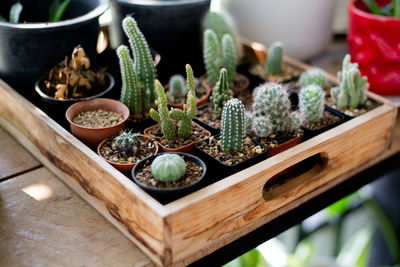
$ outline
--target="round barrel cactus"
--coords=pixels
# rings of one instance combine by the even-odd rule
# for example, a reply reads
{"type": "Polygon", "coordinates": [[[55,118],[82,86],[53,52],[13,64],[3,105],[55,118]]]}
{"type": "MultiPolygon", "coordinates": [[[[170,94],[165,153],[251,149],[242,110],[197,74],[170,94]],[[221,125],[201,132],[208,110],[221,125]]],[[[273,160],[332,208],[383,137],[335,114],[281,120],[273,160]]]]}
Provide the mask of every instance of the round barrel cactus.
{"type": "Polygon", "coordinates": [[[156,157],[153,161],[151,165],[151,171],[154,178],[160,181],[165,182],[176,182],[185,174],[186,170],[186,164],[183,158],[176,154],[169,153],[171,154],[166,154],[156,157]]]}
{"type": "Polygon", "coordinates": [[[323,115],[324,110],[324,106],[325,94],[323,90],[320,86],[312,84],[302,88],[299,95],[299,106],[300,110],[303,115],[305,120],[310,123],[314,123],[321,119],[323,115]]]}
{"type": "Polygon", "coordinates": [[[302,87],[304,87],[313,84],[317,85],[323,88],[325,87],[326,83],[326,77],[325,73],[321,70],[317,68],[315,68],[304,72],[300,77],[300,83],[302,87]]]}
{"type": "Polygon", "coordinates": [[[130,156],[136,154],[139,150],[139,149],[142,144],[142,142],[140,138],[137,134],[133,133],[130,131],[124,131],[114,138],[112,142],[112,149],[118,150],[121,154],[128,156],[130,156]]]}

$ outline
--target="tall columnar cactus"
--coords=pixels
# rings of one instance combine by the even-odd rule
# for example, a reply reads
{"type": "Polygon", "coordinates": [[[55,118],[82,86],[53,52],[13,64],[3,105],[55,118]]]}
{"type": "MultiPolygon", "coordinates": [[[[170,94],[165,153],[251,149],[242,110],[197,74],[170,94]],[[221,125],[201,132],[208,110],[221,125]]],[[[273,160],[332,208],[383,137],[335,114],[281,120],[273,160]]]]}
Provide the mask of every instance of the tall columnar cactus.
{"type": "Polygon", "coordinates": [[[296,129],[300,126],[301,122],[299,115],[295,112],[290,111],[291,106],[287,91],[279,84],[271,83],[267,83],[259,87],[258,92],[254,100],[253,107],[253,117],[267,117],[270,122],[272,126],[271,133],[274,134],[278,132],[282,132],[291,131],[296,129]]]}
{"type": "Polygon", "coordinates": [[[300,83],[301,87],[305,87],[309,85],[314,84],[319,86],[323,88],[326,86],[326,77],[325,73],[321,70],[317,68],[313,68],[302,73],[302,74],[300,77],[300,83]]]}
{"type": "Polygon", "coordinates": [[[324,90],[320,86],[313,84],[307,86],[302,88],[299,94],[299,105],[300,111],[304,118],[308,123],[314,123],[320,120],[323,115],[324,108],[325,94],[324,90]]]}
{"type": "Polygon", "coordinates": [[[188,137],[192,134],[192,120],[196,114],[196,102],[195,85],[195,81],[192,69],[187,63],[186,67],[187,79],[187,83],[189,90],[187,97],[187,103],[183,106],[183,110],[173,108],[169,113],[167,106],[167,102],[163,87],[157,79],[155,83],[158,96],[157,104],[158,106],[158,113],[152,108],[150,111],[150,115],[152,119],[158,122],[165,137],[169,140],[176,139],[174,138],[178,137],[186,139],[188,137]],[[176,130],[176,125],[173,121],[177,122],[178,128],[176,130]]]}
{"type": "Polygon", "coordinates": [[[283,73],[282,65],[283,51],[282,43],[280,42],[275,42],[270,46],[266,63],[265,68],[266,66],[266,71],[268,74],[275,75],[279,75],[283,73]]]}
{"type": "Polygon", "coordinates": [[[223,151],[228,151],[237,152],[242,150],[245,137],[245,109],[243,105],[239,99],[233,98],[226,103],[223,109],[222,115],[221,136],[221,147],[223,151]]]}
{"type": "Polygon", "coordinates": [[[338,71],[339,86],[331,88],[331,95],[340,110],[343,110],[347,108],[356,108],[360,105],[364,104],[367,98],[366,93],[369,87],[366,76],[362,76],[358,68],[358,64],[349,62],[351,59],[349,53],[344,57],[342,71],[338,71]]]}
{"type": "Polygon", "coordinates": [[[233,97],[233,93],[232,92],[229,88],[229,86],[227,78],[227,72],[225,68],[222,68],[220,72],[219,80],[213,90],[212,96],[210,98],[212,103],[214,107],[214,113],[219,117],[221,116],[223,107],[224,107],[225,103],[233,97]]]}
{"type": "Polygon", "coordinates": [[[218,80],[220,71],[223,67],[227,69],[228,73],[228,81],[232,83],[236,73],[236,47],[233,39],[230,34],[224,34],[221,43],[219,40],[215,32],[210,29],[204,30],[204,41],[203,50],[204,62],[208,78],[211,84],[216,84],[218,80]]]}
{"type": "Polygon", "coordinates": [[[185,84],[185,82],[183,76],[179,74],[174,74],[176,75],[171,76],[169,80],[169,91],[172,96],[175,97],[179,98],[184,97],[186,96],[188,92],[188,88],[185,84]]]}
{"type": "Polygon", "coordinates": [[[154,82],[157,76],[155,66],[147,43],[143,35],[139,29],[135,20],[131,17],[127,17],[121,22],[125,33],[128,37],[133,54],[134,60],[131,59],[128,48],[125,46],[120,46],[117,50],[117,54],[119,58],[122,78],[121,103],[122,102],[127,105],[131,111],[134,117],[141,117],[147,113],[152,106],[153,108],[156,97],[154,82]]]}

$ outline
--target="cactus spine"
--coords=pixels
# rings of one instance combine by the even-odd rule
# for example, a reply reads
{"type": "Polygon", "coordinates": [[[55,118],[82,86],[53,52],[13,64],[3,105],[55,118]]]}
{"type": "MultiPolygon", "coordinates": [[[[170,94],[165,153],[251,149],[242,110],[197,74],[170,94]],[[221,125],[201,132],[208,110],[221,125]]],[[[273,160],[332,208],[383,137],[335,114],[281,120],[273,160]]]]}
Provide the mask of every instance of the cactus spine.
{"type": "Polygon", "coordinates": [[[314,123],[320,120],[323,115],[324,108],[325,94],[323,90],[320,86],[313,84],[307,86],[302,88],[299,95],[299,105],[300,111],[304,118],[308,123],[314,123]]]}
{"type": "Polygon", "coordinates": [[[358,68],[358,64],[350,62],[351,59],[349,53],[344,57],[342,71],[338,71],[339,86],[331,88],[331,95],[335,101],[339,109],[343,110],[347,108],[356,108],[360,105],[364,104],[367,98],[366,93],[369,87],[366,76],[362,76],[358,68]]]}
{"type": "Polygon", "coordinates": [[[119,58],[121,71],[122,81],[121,101],[129,107],[132,112],[134,117],[143,117],[154,104],[156,97],[154,82],[156,78],[156,71],[153,60],[151,56],[149,48],[143,35],[139,29],[135,20],[131,17],[127,17],[121,22],[125,33],[128,37],[131,48],[134,56],[134,60],[130,59],[129,51],[126,46],[120,46],[117,50],[117,54],[119,58]]]}
{"type": "Polygon", "coordinates": [[[160,181],[165,182],[174,182],[178,180],[185,174],[186,170],[186,164],[183,158],[176,154],[168,153],[169,154],[164,154],[155,158],[151,165],[151,171],[154,178],[160,181]]]}
{"type": "Polygon", "coordinates": [[[300,83],[301,87],[305,87],[309,85],[314,84],[319,86],[323,88],[326,86],[326,77],[325,73],[321,70],[316,68],[313,68],[302,73],[300,77],[300,83]]]}
{"type": "Polygon", "coordinates": [[[222,115],[221,134],[221,147],[223,151],[228,151],[237,152],[242,150],[245,136],[245,109],[243,105],[240,100],[233,98],[226,103],[223,109],[222,115]]]}
{"type": "Polygon", "coordinates": [[[183,110],[174,108],[168,111],[166,98],[163,87],[157,79],[155,83],[158,96],[158,99],[156,103],[158,106],[158,113],[152,108],[150,111],[150,115],[152,119],[158,122],[164,135],[168,140],[172,140],[177,137],[186,139],[185,138],[189,137],[192,133],[192,120],[196,114],[196,102],[195,85],[195,81],[193,73],[191,66],[188,63],[186,66],[187,79],[187,83],[189,90],[187,97],[187,103],[183,106],[183,110]],[[176,129],[176,125],[174,121],[178,122],[178,129],[176,129]]]}
{"type": "Polygon", "coordinates": [[[270,46],[266,63],[266,70],[268,74],[275,75],[279,75],[283,73],[282,65],[283,51],[282,43],[280,42],[275,42],[270,46]]]}
{"type": "Polygon", "coordinates": [[[213,103],[214,109],[214,113],[219,117],[221,116],[223,107],[224,107],[225,103],[233,97],[233,93],[232,92],[229,88],[227,76],[227,72],[225,68],[222,68],[220,72],[219,80],[213,90],[211,98],[211,102],[213,103]]]}
{"type": "Polygon", "coordinates": [[[228,70],[228,81],[232,82],[236,74],[236,47],[233,39],[230,34],[224,34],[220,43],[217,36],[215,32],[211,29],[207,29],[204,33],[204,40],[203,51],[204,61],[208,78],[212,85],[218,81],[220,69],[224,67],[228,70]]]}

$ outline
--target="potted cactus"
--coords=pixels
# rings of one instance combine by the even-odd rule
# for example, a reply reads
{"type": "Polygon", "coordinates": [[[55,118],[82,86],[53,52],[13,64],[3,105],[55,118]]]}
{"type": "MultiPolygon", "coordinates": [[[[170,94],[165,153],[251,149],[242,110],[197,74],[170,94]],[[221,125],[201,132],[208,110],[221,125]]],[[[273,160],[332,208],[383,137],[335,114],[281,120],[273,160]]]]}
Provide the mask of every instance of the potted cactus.
{"type": "Polygon", "coordinates": [[[158,106],[158,112],[151,107],[150,114],[151,118],[158,123],[158,124],[145,129],[145,134],[156,140],[164,151],[190,152],[194,147],[195,143],[207,138],[210,136],[211,133],[192,121],[196,114],[196,104],[195,83],[192,68],[187,63],[186,67],[187,75],[187,82],[189,89],[187,96],[187,103],[180,109],[173,108],[168,111],[167,101],[164,89],[158,80],[155,81],[155,85],[158,97],[156,103],[158,106]]]}
{"type": "Polygon", "coordinates": [[[220,73],[219,80],[213,90],[212,94],[210,98],[211,102],[199,108],[199,111],[196,116],[199,124],[206,128],[208,127],[211,132],[217,133],[221,127],[221,117],[223,108],[226,102],[232,98],[233,98],[233,94],[229,87],[228,78],[228,74],[225,68],[221,68],[220,73]]]}
{"type": "Polygon", "coordinates": [[[328,107],[325,107],[325,93],[323,89],[318,85],[314,84],[310,84],[306,86],[301,88],[299,95],[299,109],[303,117],[303,121],[302,128],[305,130],[304,139],[310,138],[334,127],[344,120],[344,115],[328,107]]]}
{"type": "Polygon", "coordinates": [[[155,107],[156,93],[154,82],[157,77],[156,69],[147,43],[136,22],[133,18],[128,16],[122,22],[123,29],[129,40],[134,57],[134,61],[130,56],[128,47],[124,45],[119,46],[116,52],[118,56],[120,64],[122,84],[120,100],[130,109],[131,115],[131,121],[138,122],[143,125],[143,121],[149,117],[150,108],[155,107]]]}
{"type": "Polygon", "coordinates": [[[135,183],[139,185],[143,189],[155,197],[160,199],[171,198],[178,198],[195,190],[200,184],[206,173],[207,169],[205,163],[197,157],[186,153],[170,152],[166,153],[162,153],[145,158],[135,165],[132,171],[132,177],[135,183]]]}
{"type": "Polygon", "coordinates": [[[327,85],[327,80],[326,75],[324,71],[318,68],[312,68],[302,73],[300,77],[299,82],[300,87],[305,87],[309,85],[316,85],[322,88],[323,89],[325,89],[327,85]]]}
{"type": "Polygon", "coordinates": [[[261,160],[265,157],[266,149],[246,135],[245,130],[245,111],[244,106],[238,99],[234,98],[225,103],[222,113],[221,134],[212,137],[197,144],[196,148],[198,152],[210,165],[215,167],[215,171],[225,175],[239,171],[261,160]]]}
{"type": "Polygon", "coordinates": [[[266,83],[256,88],[254,94],[254,100],[252,112],[246,112],[247,122],[246,127],[248,134],[254,138],[268,149],[267,157],[272,156],[281,152],[301,142],[303,131],[299,128],[301,124],[301,117],[299,113],[295,111],[291,111],[291,105],[287,91],[283,86],[275,83],[266,83]]]}
{"type": "MultiPolygon", "coordinates": [[[[165,87],[168,102],[168,106],[182,109],[186,101],[186,97],[189,90],[188,86],[183,76],[179,74],[175,74],[170,77],[169,82],[165,87]]],[[[207,83],[203,82],[199,84],[199,80],[195,77],[195,84],[196,98],[197,96],[196,103],[196,107],[207,103],[211,92],[211,90],[207,83]]]]}
{"type": "Polygon", "coordinates": [[[338,110],[350,117],[354,117],[362,114],[372,109],[379,104],[367,98],[366,92],[369,88],[369,84],[366,76],[361,76],[361,74],[357,63],[351,63],[351,58],[349,54],[344,57],[342,69],[338,74],[339,85],[331,89],[330,95],[327,99],[327,104],[333,108],[338,110]]]}
{"type": "Polygon", "coordinates": [[[225,68],[228,74],[228,82],[234,94],[238,94],[248,89],[250,83],[248,77],[236,72],[237,54],[235,41],[231,34],[227,33],[224,34],[220,40],[214,30],[210,29],[206,29],[204,32],[203,43],[203,54],[206,71],[206,82],[209,83],[210,87],[215,85],[219,78],[220,69],[225,68]]]}
{"type": "Polygon", "coordinates": [[[158,145],[145,135],[133,133],[132,131],[125,130],[116,135],[114,135],[105,139],[98,145],[97,149],[97,153],[110,164],[120,171],[125,173],[129,173],[132,169],[135,164],[142,159],[158,153],[158,145]]]}
{"type": "Polygon", "coordinates": [[[275,82],[288,82],[292,81],[296,79],[300,76],[300,70],[290,65],[285,64],[283,61],[283,44],[280,42],[274,42],[270,47],[268,52],[266,61],[264,65],[260,64],[255,65],[250,69],[250,73],[261,78],[266,81],[275,82]]]}

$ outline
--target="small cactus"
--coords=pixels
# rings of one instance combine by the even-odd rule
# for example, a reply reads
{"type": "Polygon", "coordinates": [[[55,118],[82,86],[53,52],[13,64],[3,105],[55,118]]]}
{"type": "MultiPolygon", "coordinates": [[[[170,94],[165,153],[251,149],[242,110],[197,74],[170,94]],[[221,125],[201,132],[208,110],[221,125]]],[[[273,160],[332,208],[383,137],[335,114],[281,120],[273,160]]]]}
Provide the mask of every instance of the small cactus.
{"type": "Polygon", "coordinates": [[[304,118],[308,123],[314,123],[320,120],[323,115],[324,108],[325,94],[324,90],[320,86],[313,84],[307,86],[302,88],[299,94],[299,105],[300,111],[304,118]]]}
{"type": "Polygon", "coordinates": [[[165,154],[159,156],[154,159],[151,165],[151,172],[154,178],[165,183],[169,182],[173,183],[177,181],[185,174],[186,170],[186,164],[183,158],[176,154],[169,153],[165,154]]]}
{"type": "Polygon", "coordinates": [[[298,114],[290,111],[291,107],[290,101],[288,97],[288,93],[281,85],[273,83],[267,83],[259,86],[257,94],[253,104],[253,117],[267,117],[271,124],[272,125],[271,134],[274,134],[278,132],[282,132],[291,131],[296,129],[300,126],[301,122],[298,114]]]}
{"type": "Polygon", "coordinates": [[[282,43],[280,42],[275,42],[270,46],[266,63],[266,71],[268,74],[275,75],[279,75],[283,73],[282,65],[283,51],[282,43]]]}
{"type": "Polygon", "coordinates": [[[183,106],[183,110],[174,108],[169,111],[168,112],[166,96],[164,90],[162,86],[158,80],[156,80],[155,84],[158,96],[158,100],[155,102],[158,106],[158,112],[152,108],[150,111],[150,115],[152,119],[158,122],[164,135],[168,140],[172,140],[177,137],[186,139],[188,137],[192,134],[192,120],[196,114],[196,102],[195,85],[195,81],[193,73],[191,66],[188,63],[186,66],[187,79],[187,83],[189,90],[187,97],[187,103],[183,106]],[[177,122],[178,128],[177,130],[175,122],[177,122]]]}
{"type": "Polygon", "coordinates": [[[325,73],[321,70],[317,68],[313,68],[302,73],[300,77],[300,83],[301,87],[305,87],[309,85],[314,84],[319,86],[323,88],[326,86],[326,77],[325,73]]]}
{"type": "Polygon", "coordinates": [[[245,137],[245,109],[243,105],[239,99],[233,98],[226,103],[223,109],[222,115],[221,134],[221,146],[222,150],[226,152],[230,151],[235,152],[241,151],[243,148],[243,144],[245,137]]]}
{"type": "Polygon", "coordinates": [[[228,73],[228,80],[231,84],[236,74],[236,47],[233,38],[230,34],[224,34],[220,42],[215,32],[211,29],[204,30],[204,41],[203,50],[204,62],[207,74],[209,80],[213,85],[217,83],[219,76],[220,71],[223,67],[227,69],[228,73]]]}
{"type": "Polygon", "coordinates": [[[125,46],[120,46],[117,50],[117,54],[119,58],[122,78],[121,102],[127,105],[134,117],[139,118],[145,116],[154,105],[156,94],[154,86],[154,81],[157,75],[154,63],[147,43],[136,22],[133,18],[128,16],[123,21],[123,29],[129,39],[130,45],[134,56],[134,60],[130,57],[128,48],[125,46]]]}
{"type": "Polygon", "coordinates": [[[367,98],[366,93],[369,87],[366,76],[361,76],[360,70],[358,68],[358,64],[350,62],[351,58],[349,54],[344,57],[342,71],[339,71],[337,75],[339,82],[339,86],[332,88],[330,93],[334,100],[340,110],[343,110],[347,108],[356,108],[361,105],[364,104],[367,98]]]}
{"type": "Polygon", "coordinates": [[[272,130],[272,126],[270,122],[266,116],[261,116],[259,117],[255,117],[253,120],[252,124],[251,129],[254,133],[256,135],[260,137],[266,137],[271,134],[272,130]]]}
{"type": "Polygon", "coordinates": [[[121,133],[112,140],[112,143],[111,148],[115,150],[116,150],[123,155],[128,156],[136,155],[136,154],[139,150],[140,146],[144,143],[143,142],[138,135],[133,133],[130,131],[124,131],[121,133]]]}
{"type": "Polygon", "coordinates": [[[171,76],[169,82],[169,91],[172,96],[175,97],[179,98],[184,97],[186,96],[188,92],[188,88],[185,84],[185,82],[183,76],[179,74],[174,74],[176,75],[171,76]]]}
{"type": "Polygon", "coordinates": [[[219,117],[221,116],[223,107],[224,107],[225,103],[233,97],[233,93],[232,92],[229,88],[229,86],[227,78],[227,72],[225,68],[222,68],[220,72],[219,80],[214,88],[211,96],[210,99],[214,107],[214,113],[219,117]]]}

